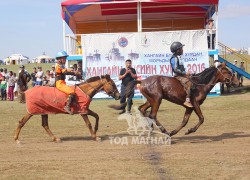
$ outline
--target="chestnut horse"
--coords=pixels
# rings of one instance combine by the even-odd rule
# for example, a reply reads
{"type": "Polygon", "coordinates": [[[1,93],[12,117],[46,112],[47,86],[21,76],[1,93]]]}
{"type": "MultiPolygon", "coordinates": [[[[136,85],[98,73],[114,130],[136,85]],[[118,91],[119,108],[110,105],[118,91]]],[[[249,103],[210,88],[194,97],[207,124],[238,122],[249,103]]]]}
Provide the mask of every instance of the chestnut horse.
{"type": "MultiPolygon", "coordinates": [[[[193,85],[191,96],[191,103],[193,104],[193,108],[190,108],[183,105],[186,97],[186,93],[180,81],[173,77],[161,76],[157,76],[157,75],[149,77],[144,80],[140,81],[135,81],[128,86],[127,90],[129,94],[129,90],[133,88],[136,84],[140,84],[140,92],[144,95],[147,100],[145,103],[137,108],[143,113],[141,114],[146,115],[146,110],[151,107],[151,111],[149,117],[156,120],[157,126],[160,126],[160,130],[164,133],[168,134],[172,136],[176,134],[187,124],[191,114],[194,111],[198,117],[199,121],[194,127],[190,129],[185,133],[186,135],[195,132],[204,121],[204,118],[200,106],[205,100],[208,94],[215,85],[215,84],[219,82],[226,83],[231,83],[238,87],[239,82],[237,78],[225,67],[225,64],[221,64],[216,68],[215,66],[206,69],[202,72],[198,74],[191,76],[190,79],[192,81],[193,85]],[[171,102],[182,106],[186,109],[183,120],[180,126],[178,127],[169,134],[166,130],[157,119],[157,113],[163,98],[171,102]]],[[[115,109],[122,109],[120,107],[115,109]]]]}
{"type": "MultiPolygon", "coordinates": [[[[110,96],[116,99],[117,101],[120,97],[120,95],[114,82],[110,77],[109,75],[105,75],[100,77],[98,76],[90,78],[83,83],[77,86],[92,99],[92,97],[100,91],[103,90],[110,96]]],[[[98,140],[99,138],[98,139],[96,135],[98,128],[99,118],[98,114],[93,111],[89,109],[87,109],[87,114],[81,114],[81,115],[89,129],[91,136],[95,139],[93,140],[98,140]],[[94,129],[93,131],[92,126],[88,118],[88,115],[93,116],[96,120],[94,129]]],[[[33,115],[27,113],[19,122],[14,138],[14,139],[17,143],[21,142],[18,139],[21,129],[25,124],[33,115]]],[[[43,114],[41,115],[42,119],[42,125],[48,134],[52,139],[54,141],[60,141],[60,139],[54,136],[52,132],[50,131],[48,123],[48,114],[43,114]]],[[[30,89],[31,92],[34,89],[30,89]]]]}

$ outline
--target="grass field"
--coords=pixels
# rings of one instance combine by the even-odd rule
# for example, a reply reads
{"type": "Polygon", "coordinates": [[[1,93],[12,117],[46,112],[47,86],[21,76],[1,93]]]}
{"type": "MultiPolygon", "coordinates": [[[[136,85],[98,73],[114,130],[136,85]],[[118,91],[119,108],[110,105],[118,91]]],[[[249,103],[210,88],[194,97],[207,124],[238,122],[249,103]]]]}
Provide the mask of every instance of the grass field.
{"type": "MultiPolygon", "coordinates": [[[[92,140],[83,120],[80,116],[76,115],[72,116],[68,115],[50,115],[49,120],[50,128],[54,134],[62,139],[62,143],[53,143],[41,125],[41,116],[33,116],[27,123],[22,130],[20,135],[21,145],[16,144],[13,138],[16,127],[18,122],[26,112],[25,105],[17,102],[4,101],[0,101],[1,122],[0,125],[0,179],[243,179],[247,180],[250,179],[250,115],[249,107],[250,103],[250,94],[249,90],[242,90],[241,92],[218,97],[208,97],[202,106],[202,109],[205,121],[195,134],[184,135],[188,128],[192,127],[196,124],[198,120],[195,114],[192,115],[188,124],[176,136],[172,137],[172,145],[156,144],[133,144],[130,142],[126,145],[111,143],[110,137],[119,132],[124,131],[128,128],[127,121],[117,121],[118,112],[107,107],[111,104],[119,104],[114,100],[93,100],[91,104],[90,108],[99,114],[100,118],[100,122],[98,134],[102,141],[96,142],[92,140]]],[[[158,116],[160,121],[169,132],[174,129],[181,123],[185,109],[163,100],[158,116]]],[[[142,104],[142,100],[136,100],[133,106],[138,106],[142,104]]],[[[120,135],[127,138],[129,135],[125,133],[120,135]]],[[[94,124],[93,118],[91,119],[92,125],[94,124]]]]}

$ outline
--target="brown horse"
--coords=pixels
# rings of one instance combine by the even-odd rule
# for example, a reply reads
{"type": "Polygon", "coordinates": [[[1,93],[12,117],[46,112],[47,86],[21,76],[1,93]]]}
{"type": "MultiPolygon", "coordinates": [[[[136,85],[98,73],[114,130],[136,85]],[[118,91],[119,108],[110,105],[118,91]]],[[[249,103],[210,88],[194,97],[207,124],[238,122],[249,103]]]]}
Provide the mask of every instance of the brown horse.
{"type": "MultiPolygon", "coordinates": [[[[90,79],[86,80],[86,82],[79,85],[78,87],[86,94],[92,99],[93,96],[100,91],[103,90],[110,96],[111,96],[117,100],[121,97],[114,82],[110,77],[109,75],[105,75],[105,76],[98,77],[100,76],[90,78],[90,79]]],[[[96,135],[98,128],[99,118],[98,114],[93,111],[89,109],[87,109],[86,114],[81,114],[86,124],[89,129],[91,136],[95,139],[93,140],[98,140],[99,138],[98,139],[96,135]],[[94,129],[93,131],[92,126],[88,118],[88,115],[93,116],[96,120],[94,129]]],[[[17,143],[21,142],[18,139],[21,129],[25,124],[33,115],[29,113],[27,113],[20,121],[15,134],[14,139],[17,143]]],[[[60,141],[60,139],[54,136],[52,132],[50,131],[48,123],[48,114],[41,114],[42,120],[42,125],[43,127],[52,139],[54,141],[60,141]]],[[[31,91],[36,88],[33,88],[28,91],[31,91]]]]}
{"type": "MultiPolygon", "coordinates": [[[[192,89],[191,101],[194,107],[192,108],[185,107],[183,104],[185,101],[186,93],[180,81],[173,77],[159,76],[155,75],[147,78],[144,80],[131,83],[127,90],[133,88],[136,84],[140,84],[140,92],[146,97],[147,101],[142,105],[138,109],[146,116],[146,110],[151,107],[151,111],[149,117],[156,120],[157,126],[160,126],[160,130],[164,133],[168,134],[172,136],[178,133],[188,122],[190,116],[193,111],[196,113],[199,118],[199,122],[194,127],[190,129],[185,133],[186,135],[195,132],[204,121],[204,118],[200,106],[205,100],[208,94],[217,82],[228,82],[233,84],[237,86],[239,83],[238,79],[225,67],[225,64],[221,64],[216,68],[215,66],[206,69],[202,72],[198,74],[194,75],[190,79],[193,83],[194,87],[192,89]],[[183,120],[180,126],[178,127],[169,134],[166,130],[157,119],[157,113],[163,98],[171,102],[182,106],[186,108],[183,120]]],[[[122,109],[120,107],[115,109],[122,109]]],[[[130,92],[128,90],[127,95],[130,92]]]]}

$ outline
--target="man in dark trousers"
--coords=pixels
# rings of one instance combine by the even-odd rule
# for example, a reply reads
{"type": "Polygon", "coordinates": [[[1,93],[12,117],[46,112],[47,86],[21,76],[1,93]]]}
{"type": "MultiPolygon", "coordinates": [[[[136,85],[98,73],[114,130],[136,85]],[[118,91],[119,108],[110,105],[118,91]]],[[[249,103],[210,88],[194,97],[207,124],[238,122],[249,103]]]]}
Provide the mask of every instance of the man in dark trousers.
{"type": "Polygon", "coordinates": [[[28,83],[31,79],[31,78],[30,74],[26,71],[24,66],[22,64],[20,67],[20,70],[18,78],[19,91],[20,97],[20,101],[18,102],[23,103],[25,103],[25,92],[28,88],[28,83]]]}
{"type": "Polygon", "coordinates": [[[35,66],[33,69],[33,72],[29,75],[31,75],[32,85],[33,88],[36,84],[36,77],[37,71],[35,66]]]}
{"type": "MultiPolygon", "coordinates": [[[[136,72],[134,68],[132,68],[132,61],[129,59],[128,58],[125,62],[125,68],[121,69],[119,77],[119,80],[122,80],[121,86],[121,90],[120,97],[121,95],[120,103],[122,104],[126,102],[126,98],[127,98],[127,112],[130,113],[131,113],[131,108],[133,103],[132,99],[134,96],[134,89],[129,96],[130,97],[126,97],[126,85],[127,86],[129,82],[134,81],[137,77],[137,76],[136,72]]],[[[126,112],[124,108],[120,113],[121,114],[126,112]]]]}

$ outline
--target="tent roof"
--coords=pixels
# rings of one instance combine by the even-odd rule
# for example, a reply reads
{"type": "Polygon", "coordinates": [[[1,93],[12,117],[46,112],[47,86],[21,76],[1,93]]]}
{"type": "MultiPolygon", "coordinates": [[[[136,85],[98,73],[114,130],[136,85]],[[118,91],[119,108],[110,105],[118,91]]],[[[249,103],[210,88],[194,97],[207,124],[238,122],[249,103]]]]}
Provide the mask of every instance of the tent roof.
{"type": "Polygon", "coordinates": [[[71,29],[75,34],[92,33],[115,32],[132,32],[137,31],[137,10],[138,2],[141,2],[142,14],[142,27],[143,31],[158,30],[194,29],[204,27],[206,20],[212,16],[216,10],[219,0],[142,0],[138,1],[132,0],[81,0],[68,0],[61,3],[62,9],[62,16],[71,29]],[[197,25],[192,26],[192,23],[197,25]]]}

